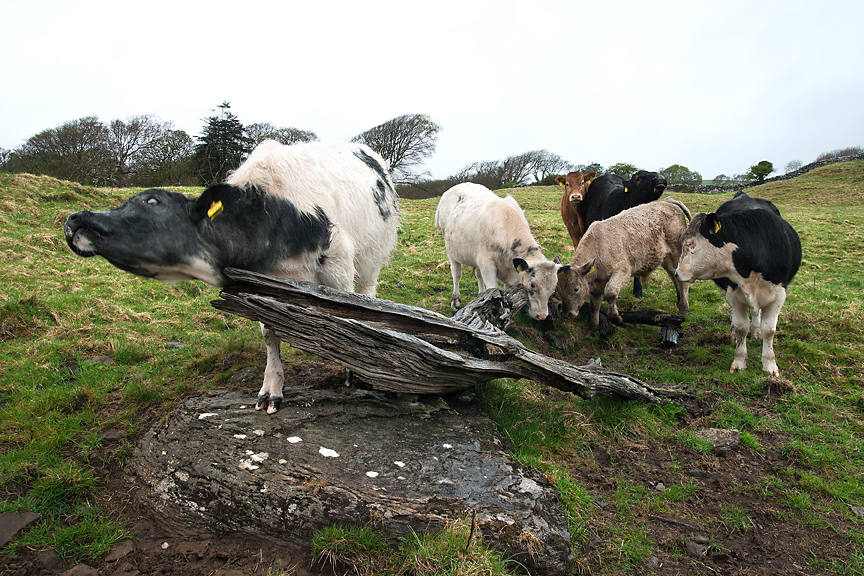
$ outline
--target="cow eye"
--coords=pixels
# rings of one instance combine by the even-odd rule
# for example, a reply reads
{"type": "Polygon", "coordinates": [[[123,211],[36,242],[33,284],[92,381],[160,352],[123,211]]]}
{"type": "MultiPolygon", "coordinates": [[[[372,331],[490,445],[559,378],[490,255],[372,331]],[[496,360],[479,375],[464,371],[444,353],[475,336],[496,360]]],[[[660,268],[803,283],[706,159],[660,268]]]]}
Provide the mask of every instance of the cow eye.
{"type": "Polygon", "coordinates": [[[159,201],[155,198],[152,197],[148,199],[147,202],[149,205],[154,206],[159,204],[159,201]]]}

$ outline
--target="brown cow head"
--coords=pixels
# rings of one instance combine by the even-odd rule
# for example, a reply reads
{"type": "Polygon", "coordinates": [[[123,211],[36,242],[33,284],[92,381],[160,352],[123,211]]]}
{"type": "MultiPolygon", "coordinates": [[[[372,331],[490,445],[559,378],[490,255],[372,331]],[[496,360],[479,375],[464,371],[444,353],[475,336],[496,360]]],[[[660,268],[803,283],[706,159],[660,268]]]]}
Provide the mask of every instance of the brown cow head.
{"type": "Polygon", "coordinates": [[[585,200],[590,182],[596,177],[596,172],[591,172],[584,175],[579,171],[569,173],[565,176],[558,176],[555,181],[560,185],[565,186],[565,193],[570,203],[574,206],[576,206],[585,200]]]}

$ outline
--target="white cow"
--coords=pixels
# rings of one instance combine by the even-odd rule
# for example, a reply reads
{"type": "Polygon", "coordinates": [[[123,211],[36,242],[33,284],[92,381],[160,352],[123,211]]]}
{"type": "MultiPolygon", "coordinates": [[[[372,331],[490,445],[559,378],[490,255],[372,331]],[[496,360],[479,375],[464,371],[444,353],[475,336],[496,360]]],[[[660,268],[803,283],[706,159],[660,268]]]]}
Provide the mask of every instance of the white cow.
{"type": "Polygon", "coordinates": [[[451,188],[442,195],[435,216],[435,227],[442,232],[453,279],[453,290],[451,304],[455,310],[462,304],[459,286],[463,265],[474,267],[479,292],[498,286],[498,279],[510,288],[519,283],[525,287],[529,300],[529,315],[536,320],[544,320],[548,315],[548,300],[557,286],[557,274],[570,268],[548,260],[532,235],[523,211],[512,197],[501,198],[484,186],[472,183],[462,183],[451,188]]]}
{"type": "MultiPolygon", "coordinates": [[[[80,256],[102,255],[112,264],[137,275],[168,281],[197,279],[218,287],[228,283],[221,270],[232,267],[322,284],[336,289],[374,296],[380,269],[386,264],[395,245],[399,218],[397,198],[385,160],[366,146],[347,142],[297,144],[290,147],[269,140],[257,146],[247,160],[222,184],[209,187],[198,199],[156,188],[138,194],[116,209],[94,213],[85,211],[70,215],[65,224],[66,243],[80,256]]],[[[267,406],[268,414],[277,411],[281,403],[284,378],[277,335],[262,325],[267,351],[267,365],[256,408],[267,406]]]]}

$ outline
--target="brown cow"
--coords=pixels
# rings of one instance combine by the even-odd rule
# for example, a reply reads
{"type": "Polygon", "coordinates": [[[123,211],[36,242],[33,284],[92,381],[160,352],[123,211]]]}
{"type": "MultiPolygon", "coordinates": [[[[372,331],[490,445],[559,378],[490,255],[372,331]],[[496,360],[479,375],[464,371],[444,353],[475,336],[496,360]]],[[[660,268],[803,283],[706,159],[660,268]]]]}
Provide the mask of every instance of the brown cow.
{"type": "Polygon", "coordinates": [[[587,228],[584,214],[576,207],[587,198],[589,185],[596,175],[595,171],[584,175],[579,171],[569,173],[564,177],[558,176],[555,181],[566,188],[561,201],[561,215],[575,248],[579,242],[587,228]]]}

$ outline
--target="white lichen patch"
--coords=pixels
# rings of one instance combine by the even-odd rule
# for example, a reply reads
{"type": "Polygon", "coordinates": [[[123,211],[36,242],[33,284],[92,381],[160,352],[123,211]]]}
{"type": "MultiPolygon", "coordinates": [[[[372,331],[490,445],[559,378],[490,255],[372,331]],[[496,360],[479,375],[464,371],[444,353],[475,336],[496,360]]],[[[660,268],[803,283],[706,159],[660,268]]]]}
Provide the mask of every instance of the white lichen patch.
{"type": "Polygon", "coordinates": [[[238,468],[245,470],[256,470],[260,468],[259,464],[263,462],[269,458],[269,453],[264,452],[256,453],[247,450],[246,453],[251,458],[240,461],[238,468]]]}
{"type": "Polygon", "coordinates": [[[379,473],[375,471],[367,471],[366,474],[366,476],[371,478],[375,478],[379,476],[379,473]]]}
{"type": "Polygon", "coordinates": [[[286,439],[288,442],[293,444],[301,442],[302,440],[301,438],[296,436],[291,436],[293,437],[289,437],[286,439]]]}
{"type": "Polygon", "coordinates": [[[198,417],[199,420],[203,420],[210,417],[218,416],[220,414],[216,413],[200,413],[198,417]]]}
{"type": "Polygon", "coordinates": [[[320,454],[325,457],[340,457],[339,453],[331,449],[326,448],[324,447],[320,447],[319,450],[319,454],[320,454]]]}
{"type": "Polygon", "coordinates": [[[265,433],[265,431],[260,429],[257,429],[253,431],[253,435],[254,434],[259,437],[264,435],[265,433]]]}
{"type": "Polygon", "coordinates": [[[394,461],[393,463],[397,466],[401,468],[405,467],[405,463],[401,461],[394,461]]]}
{"type": "Polygon", "coordinates": [[[242,440],[247,438],[247,435],[243,434],[235,434],[232,436],[236,439],[242,440]]]}
{"type": "Polygon", "coordinates": [[[450,444],[445,443],[445,444],[442,445],[443,448],[447,449],[451,449],[454,447],[450,444]]]}
{"type": "Polygon", "coordinates": [[[186,472],[182,471],[178,471],[173,475],[179,480],[183,482],[188,482],[189,478],[189,474],[186,472]]]}

